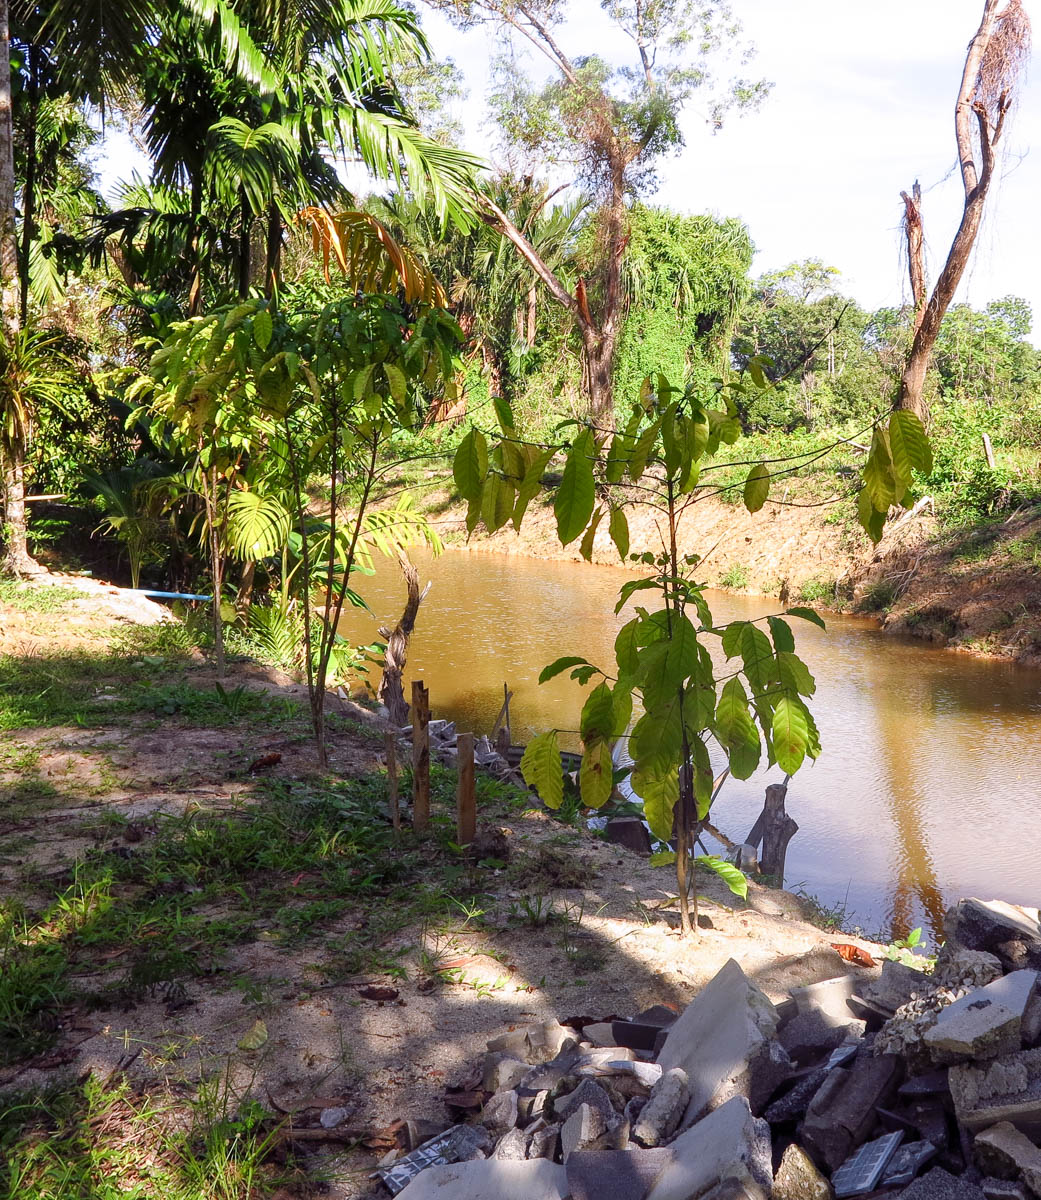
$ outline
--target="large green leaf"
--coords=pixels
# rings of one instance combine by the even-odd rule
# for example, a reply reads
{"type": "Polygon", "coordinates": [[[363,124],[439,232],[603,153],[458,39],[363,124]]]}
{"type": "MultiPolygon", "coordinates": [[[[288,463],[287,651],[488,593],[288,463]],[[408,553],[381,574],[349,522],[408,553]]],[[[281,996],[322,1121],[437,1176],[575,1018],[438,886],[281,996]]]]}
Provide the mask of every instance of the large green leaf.
{"type": "Polygon", "coordinates": [[[613,789],[613,763],[609,744],[601,738],[597,738],[586,745],[579,772],[580,792],[583,804],[593,808],[599,808],[610,799],[613,789]]]}
{"type": "Polygon", "coordinates": [[[610,686],[605,681],[591,691],[583,707],[580,719],[580,732],[583,742],[588,742],[595,738],[608,738],[612,736],[615,722],[614,703],[610,686]]]}
{"type": "Polygon", "coordinates": [[[905,410],[897,410],[892,413],[889,423],[889,442],[894,472],[899,485],[906,491],[911,485],[913,470],[927,475],[933,470],[933,458],[930,445],[920,419],[912,412],[905,410]]]}
{"type": "Polygon", "coordinates": [[[584,530],[592,514],[595,502],[595,486],[592,460],[595,449],[592,433],[586,429],[576,438],[568,454],[562,478],[554,503],[558,536],[562,545],[568,545],[584,530]]]}
{"type": "Polygon", "coordinates": [[[236,490],[228,498],[228,515],[227,538],[232,551],[239,559],[256,562],[276,554],[286,545],[292,524],[291,514],[277,497],[264,495],[260,492],[236,490]]]}
{"type": "Polygon", "coordinates": [[[715,856],[707,855],[697,857],[696,863],[715,874],[725,882],[732,893],[743,899],[747,899],[748,887],[748,880],[738,867],[715,856]]]}
{"type": "Polygon", "coordinates": [[[799,769],[806,755],[809,741],[809,729],[805,707],[796,697],[782,696],[778,701],[774,710],[772,724],[772,743],[775,760],[786,774],[792,775],[799,769]]]}
{"type": "Polygon", "coordinates": [[[539,684],[544,683],[571,667],[587,664],[587,660],[577,656],[566,656],[558,659],[543,669],[538,680],[539,684]]]}
{"type": "Polygon", "coordinates": [[[563,774],[557,735],[555,729],[536,736],[529,742],[521,759],[520,767],[523,778],[528,786],[534,788],[546,806],[552,809],[559,808],[563,800],[563,774]]]}
{"type": "Polygon", "coordinates": [[[580,544],[580,555],[586,562],[591,562],[596,533],[605,511],[601,506],[594,515],[587,528],[580,544]]]}
{"type": "Polygon", "coordinates": [[[627,518],[623,508],[619,507],[612,507],[609,522],[609,534],[622,560],[625,561],[628,555],[630,543],[630,536],[627,518]]]}
{"type": "Polygon", "coordinates": [[[751,716],[745,691],[739,678],[727,680],[722,689],[715,716],[715,730],[717,738],[727,752],[730,769],[737,779],[748,779],[759,765],[761,754],[761,743],[759,733],[751,716]]]}
{"type": "Polygon", "coordinates": [[[786,615],[793,616],[810,622],[822,629],[826,629],[826,624],[823,618],[814,610],[810,608],[802,606],[796,606],[786,610],[786,615]]]}
{"type": "Polygon", "coordinates": [[[869,455],[862,474],[865,489],[875,510],[885,513],[888,509],[907,488],[898,486],[887,439],[883,431],[876,428],[873,434],[869,455]]]}
{"type": "Polygon", "coordinates": [[[534,459],[527,469],[522,483],[518,488],[517,499],[513,517],[513,523],[515,530],[519,531],[527,508],[530,503],[542,486],[542,477],[548,464],[554,453],[552,448],[539,453],[534,459]]]}
{"type": "Polygon", "coordinates": [[[756,464],[751,469],[746,480],[743,493],[745,506],[750,513],[758,512],[764,505],[768,497],[770,486],[770,474],[768,468],[762,464],[756,464]]]}
{"type": "Polygon", "coordinates": [[[810,696],[815,693],[816,687],[814,679],[804,662],[793,653],[783,652],[777,653],[778,672],[782,685],[804,696],[810,696]]]}
{"type": "Polygon", "coordinates": [[[645,816],[653,834],[661,841],[669,841],[673,835],[673,815],[679,796],[678,771],[674,763],[666,766],[650,767],[644,771],[634,771],[631,777],[631,783],[636,794],[643,800],[645,816]]]}
{"type": "Polygon", "coordinates": [[[615,655],[620,674],[630,677],[635,675],[638,667],[639,635],[639,627],[641,618],[635,617],[622,627],[615,639],[615,655]]]}
{"type": "Polygon", "coordinates": [[[472,429],[464,436],[457,449],[453,463],[453,476],[460,495],[468,501],[480,504],[484,483],[488,473],[488,464],[487,443],[484,435],[480,430],[472,429]]]}

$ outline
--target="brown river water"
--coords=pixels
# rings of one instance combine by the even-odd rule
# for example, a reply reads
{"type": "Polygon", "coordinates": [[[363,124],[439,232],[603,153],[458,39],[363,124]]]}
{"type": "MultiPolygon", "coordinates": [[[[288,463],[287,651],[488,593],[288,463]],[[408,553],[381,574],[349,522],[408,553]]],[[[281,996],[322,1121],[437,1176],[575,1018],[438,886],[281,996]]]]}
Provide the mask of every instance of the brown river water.
{"type": "MultiPolygon", "coordinates": [[[[896,640],[865,619],[829,616],[827,633],[794,619],[798,650],[815,676],[818,691],[811,701],[824,749],[816,763],[802,767],[789,786],[787,808],[801,828],[789,847],[785,885],[847,909],[847,918],[870,934],[902,936],[919,924],[934,945],[946,904],[968,894],[1034,905],[1041,903],[1041,672],[896,640]]],[[[432,712],[478,733],[488,732],[502,703],[504,681],[510,685],[513,740],[518,743],[549,727],[574,731],[585,691],[565,675],[538,686],[540,669],[564,654],[581,655],[611,671],[615,633],[630,614],[613,612],[618,589],[630,573],[620,568],[450,550],[436,559],[418,554],[423,583],[432,581],[412,641],[407,678],[422,678],[429,688],[432,712]]],[[[376,638],[376,623],[394,624],[404,604],[404,587],[396,565],[384,559],[374,576],[355,580],[378,620],[352,611],[341,632],[364,643],[376,638]]],[[[782,777],[776,767],[745,782],[727,781],[714,807],[714,822],[735,840],[743,839],[762,806],[763,788],[782,777]]],[[[709,592],[708,598],[717,622],[781,611],[778,601],[709,592]]]]}

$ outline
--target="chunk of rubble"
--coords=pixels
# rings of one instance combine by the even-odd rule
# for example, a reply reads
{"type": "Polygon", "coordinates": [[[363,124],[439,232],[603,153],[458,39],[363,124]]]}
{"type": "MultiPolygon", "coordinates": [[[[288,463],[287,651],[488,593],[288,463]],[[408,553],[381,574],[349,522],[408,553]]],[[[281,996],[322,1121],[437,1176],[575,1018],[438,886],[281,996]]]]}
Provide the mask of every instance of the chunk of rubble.
{"type": "Polygon", "coordinates": [[[996,955],[1006,970],[1014,970],[1025,967],[1041,970],[1041,922],[1038,909],[1023,907],[1000,901],[985,901],[969,897],[960,901],[949,909],[944,918],[944,932],[946,941],[969,950],[985,951],[996,955]]]}
{"type": "Polygon", "coordinates": [[[1033,969],[1013,972],[982,987],[974,989],[948,1006],[939,1014],[935,1025],[924,1034],[924,1041],[936,1063],[951,1063],[969,1058],[978,1060],[999,1057],[1019,1050],[1022,1039],[1024,1019],[1036,994],[1038,975],[1033,969]]]}
{"type": "Polygon", "coordinates": [[[778,1037],[779,1042],[792,1059],[799,1063],[810,1063],[829,1053],[846,1041],[852,1041],[862,1037],[866,1030],[865,1021],[851,1017],[846,1024],[838,1024],[818,1010],[798,1013],[781,1028],[778,1037]]]}
{"type": "Polygon", "coordinates": [[[767,1123],[754,1117],[745,1096],[739,1095],[730,1099],[683,1133],[670,1144],[671,1158],[647,1194],[646,1200],[700,1200],[729,1179],[748,1181],[761,1190],[763,1196],[769,1195],[772,1182],[771,1142],[767,1123]]]}
{"type": "Polygon", "coordinates": [[[644,1147],[656,1147],[667,1141],[677,1128],[686,1111],[691,1096],[686,1073],[680,1068],[672,1068],[664,1073],[654,1086],[637,1120],[632,1127],[632,1137],[644,1147]]]}
{"type": "Polygon", "coordinates": [[[553,1115],[557,1120],[566,1121],[580,1106],[585,1105],[601,1113],[605,1118],[610,1119],[615,1115],[615,1109],[607,1092],[597,1083],[590,1079],[584,1079],[572,1090],[553,1099],[553,1115]]]}
{"type": "Polygon", "coordinates": [[[902,1063],[896,1056],[887,1056],[858,1058],[849,1068],[838,1067],[834,1069],[810,1104],[800,1130],[800,1139],[816,1160],[834,1172],[869,1135],[875,1123],[877,1107],[886,1105],[901,1081],[902,1063]]]}
{"type": "Polygon", "coordinates": [[[980,1186],[986,1200],[1028,1200],[1027,1190],[1024,1184],[1017,1180],[1004,1180],[991,1177],[986,1177],[981,1181],[980,1186]]]}
{"type": "Polygon", "coordinates": [[[985,951],[968,950],[953,942],[944,944],[939,952],[932,974],[933,986],[953,988],[984,986],[1003,976],[1003,969],[1000,961],[996,956],[985,951]]]}
{"type": "Polygon", "coordinates": [[[774,1180],[772,1200],[832,1200],[833,1192],[829,1183],[819,1171],[808,1154],[798,1144],[792,1143],[785,1149],[774,1180]]]}
{"type": "Polygon", "coordinates": [[[566,1163],[571,1200],[642,1200],[650,1187],[670,1159],[671,1153],[667,1148],[618,1151],[574,1151],[566,1163]]]}
{"type": "Polygon", "coordinates": [[[1041,1138],[1041,1048],[1015,1052],[982,1065],[964,1064],[951,1067],[949,1073],[950,1088],[959,1122],[971,1132],[977,1132],[1007,1120],[1028,1137],[1041,1138]]]}
{"type": "Polygon", "coordinates": [[[835,1027],[843,1027],[858,1019],[850,1004],[871,979],[861,975],[848,974],[793,989],[791,995],[799,1014],[816,1013],[828,1024],[835,1027]]]}
{"type": "Polygon", "coordinates": [[[747,978],[736,960],[730,960],[693,1000],[669,1030],[657,1060],[665,1072],[680,1067],[688,1077],[691,1095],[684,1121],[688,1125],[704,1113],[739,1095],[746,1096],[753,1111],[758,1111],[791,1070],[791,1060],[775,1038],[779,1021],[773,1003],[747,978]]]}
{"type": "Polygon", "coordinates": [[[508,1054],[500,1052],[485,1055],[482,1081],[484,1090],[494,1093],[504,1090],[515,1088],[531,1070],[530,1064],[508,1054]]]}
{"type": "Polygon", "coordinates": [[[981,1170],[990,1175],[1008,1179],[1021,1179],[1031,1194],[1041,1197],[1041,1149],[1009,1122],[1001,1122],[978,1134],[974,1141],[974,1155],[981,1170]]]}
{"type": "Polygon", "coordinates": [[[489,1129],[496,1132],[502,1132],[512,1128],[517,1125],[519,1117],[518,1094],[513,1089],[493,1094],[482,1108],[480,1119],[482,1124],[489,1129]]]}
{"type": "Polygon", "coordinates": [[[554,1021],[529,1024],[487,1042],[487,1050],[492,1053],[504,1053],[531,1064],[547,1063],[556,1058],[565,1050],[576,1048],[578,1043],[573,1030],[554,1021]]]}
{"type": "Polygon", "coordinates": [[[887,960],[882,963],[881,973],[878,978],[865,984],[861,992],[861,998],[881,1013],[890,1016],[907,1003],[932,990],[933,986],[930,977],[922,971],[897,961],[887,960]]]}
{"type": "Polygon", "coordinates": [[[391,1166],[378,1169],[378,1174],[390,1192],[395,1195],[407,1189],[415,1178],[426,1173],[435,1166],[452,1164],[482,1158],[484,1150],[491,1146],[491,1135],[481,1126],[455,1125],[394,1162],[391,1166]]]}
{"type": "Polygon", "coordinates": [[[421,1172],[400,1194],[401,1200],[567,1200],[569,1193],[566,1171],[564,1167],[543,1159],[520,1161],[488,1160],[433,1166],[421,1172]]]}

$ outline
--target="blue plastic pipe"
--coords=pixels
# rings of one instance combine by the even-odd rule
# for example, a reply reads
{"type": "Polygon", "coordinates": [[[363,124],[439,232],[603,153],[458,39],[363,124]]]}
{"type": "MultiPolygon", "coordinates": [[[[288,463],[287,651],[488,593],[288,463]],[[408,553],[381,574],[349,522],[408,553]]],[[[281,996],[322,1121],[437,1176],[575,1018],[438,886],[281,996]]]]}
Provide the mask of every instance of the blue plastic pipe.
{"type": "Polygon", "coordinates": [[[161,591],[146,589],[122,589],[132,594],[138,594],[149,598],[164,599],[176,599],[189,601],[212,602],[212,596],[186,593],[161,591]]]}

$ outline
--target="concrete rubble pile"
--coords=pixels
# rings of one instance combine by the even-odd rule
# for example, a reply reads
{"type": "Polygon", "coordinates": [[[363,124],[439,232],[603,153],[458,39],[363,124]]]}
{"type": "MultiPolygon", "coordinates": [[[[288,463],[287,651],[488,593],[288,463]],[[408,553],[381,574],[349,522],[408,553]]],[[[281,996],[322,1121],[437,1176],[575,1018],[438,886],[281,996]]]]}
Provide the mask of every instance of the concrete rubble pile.
{"type": "Polygon", "coordinates": [[[528,1025],[489,1041],[483,1068],[483,1107],[475,1122],[450,1126],[411,1150],[392,1150],[377,1171],[388,1191],[404,1200],[830,1200],[852,1196],[909,1200],[1041,1200],[1041,927],[1038,910],[968,898],[947,912],[944,946],[931,974],[894,960],[794,990],[787,1000],[775,1005],[731,959],[680,1014],[659,1005],[628,1020],[528,1025]]]}

